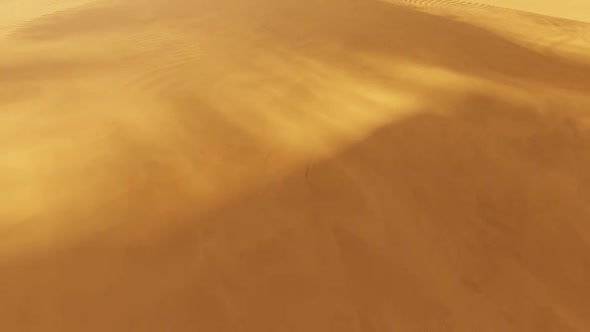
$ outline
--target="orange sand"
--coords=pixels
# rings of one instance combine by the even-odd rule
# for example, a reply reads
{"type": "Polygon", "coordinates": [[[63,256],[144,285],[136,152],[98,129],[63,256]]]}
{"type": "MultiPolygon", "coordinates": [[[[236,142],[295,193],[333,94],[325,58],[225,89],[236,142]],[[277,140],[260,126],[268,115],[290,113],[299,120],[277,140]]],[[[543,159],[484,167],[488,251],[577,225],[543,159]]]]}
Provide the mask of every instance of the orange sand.
{"type": "Polygon", "coordinates": [[[455,1],[299,0],[135,0],[101,1],[65,0],[48,2],[5,0],[0,3],[0,330],[13,332],[314,331],[587,332],[590,328],[590,26],[564,13],[541,17],[549,1],[535,9],[455,1]]]}

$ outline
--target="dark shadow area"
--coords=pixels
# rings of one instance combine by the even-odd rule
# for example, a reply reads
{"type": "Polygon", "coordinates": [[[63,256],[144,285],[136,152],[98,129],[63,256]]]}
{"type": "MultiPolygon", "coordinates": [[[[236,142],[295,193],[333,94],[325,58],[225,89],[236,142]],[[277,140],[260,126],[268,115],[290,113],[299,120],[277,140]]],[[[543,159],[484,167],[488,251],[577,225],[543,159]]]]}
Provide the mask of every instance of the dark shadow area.
{"type": "Polygon", "coordinates": [[[566,109],[538,109],[475,93],[452,107],[456,113],[448,116],[425,113],[385,127],[361,143],[332,158],[314,163],[279,181],[234,200],[208,216],[180,223],[162,216],[162,233],[146,235],[139,222],[120,227],[62,251],[0,263],[0,326],[7,331],[231,331],[587,331],[590,323],[590,260],[588,244],[590,239],[590,131],[580,126],[566,109]]]}

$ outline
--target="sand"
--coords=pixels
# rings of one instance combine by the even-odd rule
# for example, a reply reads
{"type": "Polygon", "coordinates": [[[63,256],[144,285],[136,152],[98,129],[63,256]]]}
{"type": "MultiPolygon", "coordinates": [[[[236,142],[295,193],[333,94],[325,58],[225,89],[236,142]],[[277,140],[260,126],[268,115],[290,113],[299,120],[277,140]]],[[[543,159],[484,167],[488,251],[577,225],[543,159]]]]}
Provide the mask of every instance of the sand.
{"type": "Polygon", "coordinates": [[[175,0],[61,1],[5,0],[0,2],[0,330],[14,332],[155,331],[454,331],[590,331],[590,22],[580,15],[583,2],[462,1],[292,0],[175,0]]]}

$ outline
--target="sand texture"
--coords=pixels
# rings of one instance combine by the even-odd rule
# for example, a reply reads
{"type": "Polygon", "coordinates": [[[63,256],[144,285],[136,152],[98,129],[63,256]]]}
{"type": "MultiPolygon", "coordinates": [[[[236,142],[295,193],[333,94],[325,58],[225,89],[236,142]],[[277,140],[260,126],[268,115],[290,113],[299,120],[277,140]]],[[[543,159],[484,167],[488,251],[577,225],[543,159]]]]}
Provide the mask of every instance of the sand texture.
{"type": "Polygon", "coordinates": [[[584,1],[573,1],[339,0],[0,0],[0,332],[284,332],[571,332],[590,332],[590,18],[583,17],[584,1]]]}

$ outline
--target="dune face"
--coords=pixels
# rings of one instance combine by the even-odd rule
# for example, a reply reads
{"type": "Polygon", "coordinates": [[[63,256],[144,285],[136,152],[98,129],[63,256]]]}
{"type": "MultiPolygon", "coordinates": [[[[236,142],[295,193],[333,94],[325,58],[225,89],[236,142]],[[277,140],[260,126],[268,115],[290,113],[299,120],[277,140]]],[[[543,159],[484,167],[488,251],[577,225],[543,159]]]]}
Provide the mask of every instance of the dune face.
{"type": "Polygon", "coordinates": [[[590,66],[588,54],[590,23],[568,15],[542,16],[545,4],[536,10],[498,2],[331,0],[194,0],[16,2],[0,2],[0,331],[534,331],[589,331],[590,327],[590,66]]]}

